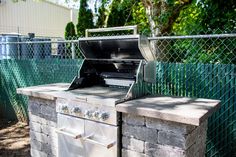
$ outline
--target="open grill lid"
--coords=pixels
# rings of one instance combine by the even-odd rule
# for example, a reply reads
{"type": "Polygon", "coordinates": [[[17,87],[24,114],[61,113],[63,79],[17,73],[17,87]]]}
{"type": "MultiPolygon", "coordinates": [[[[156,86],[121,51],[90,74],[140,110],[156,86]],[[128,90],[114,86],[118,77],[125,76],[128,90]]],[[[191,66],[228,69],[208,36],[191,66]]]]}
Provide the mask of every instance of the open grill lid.
{"type": "MultiPolygon", "coordinates": [[[[156,60],[156,55],[151,51],[150,47],[149,42],[146,37],[140,35],[136,35],[136,33],[134,33],[135,35],[112,36],[92,37],[87,37],[79,39],[79,47],[82,53],[86,59],[101,59],[128,60],[137,59],[139,60],[144,59],[147,61],[151,61],[156,60]]],[[[86,30],[88,33],[88,31],[95,32],[94,30],[96,30],[96,32],[100,32],[115,31],[124,30],[124,27],[113,27],[113,28],[91,29],[86,30]]]]}

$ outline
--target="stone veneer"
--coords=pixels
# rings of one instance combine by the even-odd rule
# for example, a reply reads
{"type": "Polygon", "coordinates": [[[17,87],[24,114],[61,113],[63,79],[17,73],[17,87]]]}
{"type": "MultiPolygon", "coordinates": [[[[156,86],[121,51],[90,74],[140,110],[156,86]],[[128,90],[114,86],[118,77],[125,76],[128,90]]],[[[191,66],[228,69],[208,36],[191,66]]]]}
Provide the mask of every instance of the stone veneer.
{"type": "Polygon", "coordinates": [[[205,147],[207,128],[207,120],[199,126],[188,125],[174,122],[164,121],[157,119],[122,113],[122,157],[204,157],[205,153],[205,147]]]}
{"type": "MultiPolygon", "coordinates": [[[[205,145],[207,129],[207,120],[199,126],[188,125],[175,122],[164,121],[158,119],[135,115],[123,113],[122,114],[122,157],[203,157],[205,153],[205,145]]],[[[30,133],[31,157],[57,157],[57,135],[55,132],[57,125],[57,121],[56,106],[55,101],[49,100],[30,97],[28,109],[29,111],[30,129],[30,133]]]]}
{"type": "Polygon", "coordinates": [[[31,156],[34,157],[53,157],[57,156],[57,136],[55,132],[55,130],[57,126],[57,118],[55,101],[52,101],[44,99],[39,99],[31,97],[30,98],[28,108],[29,114],[30,134],[31,156]]]}

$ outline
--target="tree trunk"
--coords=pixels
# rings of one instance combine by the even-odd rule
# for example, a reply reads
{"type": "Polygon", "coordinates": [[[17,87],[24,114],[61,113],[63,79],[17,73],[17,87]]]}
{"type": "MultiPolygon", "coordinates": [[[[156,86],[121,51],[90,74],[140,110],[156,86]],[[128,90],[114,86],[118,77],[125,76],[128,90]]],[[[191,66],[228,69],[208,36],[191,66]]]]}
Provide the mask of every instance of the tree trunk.
{"type": "MultiPolygon", "coordinates": [[[[167,4],[166,0],[142,0],[143,3],[146,9],[146,14],[150,25],[151,35],[152,37],[156,37],[161,35],[168,34],[170,33],[173,25],[176,20],[179,16],[180,13],[183,8],[192,2],[192,0],[179,0],[179,4],[167,4]],[[169,13],[169,15],[165,21],[167,22],[162,22],[158,21],[158,20],[163,13],[169,13]]],[[[152,51],[155,52],[157,57],[159,61],[168,61],[167,50],[168,52],[167,47],[169,43],[167,40],[156,40],[150,42],[152,51]]]]}

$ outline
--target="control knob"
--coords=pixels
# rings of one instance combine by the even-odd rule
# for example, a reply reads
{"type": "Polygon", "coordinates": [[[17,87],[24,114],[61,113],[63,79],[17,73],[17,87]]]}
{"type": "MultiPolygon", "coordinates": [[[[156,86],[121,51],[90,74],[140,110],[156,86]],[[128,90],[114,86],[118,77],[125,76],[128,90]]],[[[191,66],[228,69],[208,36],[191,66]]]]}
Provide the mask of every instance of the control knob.
{"type": "Polygon", "coordinates": [[[95,119],[98,119],[99,117],[99,111],[96,111],[92,113],[92,117],[95,119]]]}
{"type": "Polygon", "coordinates": [[[75,107],[72,109],[72,113],[76,114],[80,114],[81,113],[81,109],[79,107],[75,107]]]}
{"type": "Polygon", "coordinates": [[[92,112],[88,110],[86,110],[84,114],[85,117],[87,118],[91,118],[92,116],[92,112]]]}
{"type": "Polygon", "coordinates": [[[62,106],[61,110],[65,113],[69,113],[67,112],[69,111],[67,106],[62,106]]]}
{"type": "Polygon", "coordinates": [[[107,120],[109,118],[109,114],[105,112],[103,112],[99,114],[98,118],[103,121],[107,120]]]}

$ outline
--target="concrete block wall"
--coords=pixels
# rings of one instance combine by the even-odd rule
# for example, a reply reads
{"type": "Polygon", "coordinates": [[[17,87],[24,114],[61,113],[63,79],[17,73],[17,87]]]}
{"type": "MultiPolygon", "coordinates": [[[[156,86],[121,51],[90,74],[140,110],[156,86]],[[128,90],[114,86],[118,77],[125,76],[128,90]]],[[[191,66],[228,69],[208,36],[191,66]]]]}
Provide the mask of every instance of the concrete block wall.
{"type": "Polygon", "coordinates": [[[31,97],[30,96],[28,109],[29,113],[30,136],[31,154],[32,157],[56,157],[57,155],[57,135],[55,132],[55,130],[57,126],[57,118],[55,101],[53,101],[41,99],[31,97]]]}
{"type": "Polygon", "coordinates": [[[203,122],[199,127],[172,122],[164,121],[157,119],[127,114],[122,113],[122,157],[184,157],[203,157],[205,154],[205,147],[207,128],[207,121],[203,122]]]}

